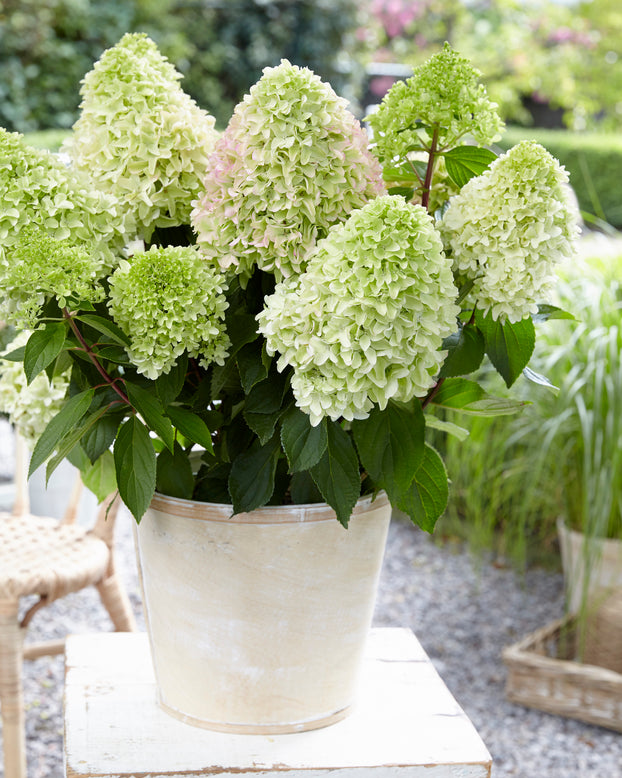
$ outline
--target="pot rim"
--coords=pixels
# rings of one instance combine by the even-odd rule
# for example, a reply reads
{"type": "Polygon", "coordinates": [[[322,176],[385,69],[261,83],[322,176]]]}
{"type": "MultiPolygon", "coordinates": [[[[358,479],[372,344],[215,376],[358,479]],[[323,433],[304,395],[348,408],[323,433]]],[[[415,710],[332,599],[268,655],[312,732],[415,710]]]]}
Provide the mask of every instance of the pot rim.
{"type": "MultiPolygon", "coordinates": [[[[151,502],[148,510],[170,513],[178,517],[206,521],[246,524],[294,524],[323,521],[337,521],[335,513],[327,503],[317,503],[265,506],[258,508],[251,512],[240,513],[233,515],[233,506],[229,504],[203,502],[169,496],[156,492],[151,502]]],[[[361,496],[353,508],[352,517],[386,507],[389,503],[387,493],[383,490],[375,494],[361,496]]]]}

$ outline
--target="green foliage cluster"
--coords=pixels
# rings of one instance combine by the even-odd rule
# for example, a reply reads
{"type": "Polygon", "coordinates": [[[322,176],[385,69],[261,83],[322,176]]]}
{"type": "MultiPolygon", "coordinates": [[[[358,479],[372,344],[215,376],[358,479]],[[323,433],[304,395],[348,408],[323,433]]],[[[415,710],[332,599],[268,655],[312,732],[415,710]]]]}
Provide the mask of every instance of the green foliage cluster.
{"type": "Polygon", "coordinates": [[[580,209],[584,212],[586,221],[593,221],[590,216],[607,222],[618,229],[622,228],[622,152],[622,139],[618,133],[581,133],[540,129],[530,130],[510,127],[498,145],[502,148],[508,148],[523,139],[533,139],[544,145],[564,166],[569,173],[570,183],[574,190],[578,200],[580,209]]]}
{"type": "Polygon", "coordinates": [[[103,50],[117,42],[126,31],[147,32],[185,77],[182,87],[224,127],[236,103],[260,77],[263,67],[276,65],[283,56],[296,64],[309,66],[348,98],[354,98],[353,84],[364,75],[351,54],[356,49],[355,32],[362,18],[356,0],[78,0],[0,0],[0,125],[12,131],[27,132],[41,129],[70,127],[77,118],[79,99],[76,86],[103,50]]]}
{"type": "MultiPolygon", "coordinates": [[[[452,475],[452,497],[440,526],[441,532],[458,533],[480,550],[494,548],[520,565],[528,561],[542,560],[542,551],[553,549],[557,518],[562,516],[571,527],[593,537],[622,538],[622,452],[619,443],[622,432],[622,283],[622,256],[600,256],[596,254],[568,265],[558,291],[560,304],[572,305],[578,321],[553,321],[538,340],[530,366],[544,375],[555,388],[529,395],[530,404],[523,413],[508,420],[479,418],[470,427],[469,446],[460,445],[453,437],[436,442],[452,475]]],[[[490,371],[482,378],[489,391],[504,392],[490,371]]],[[[516,396],[527,398],[527,381],[521,381],[515,387],[516,396]]]]}

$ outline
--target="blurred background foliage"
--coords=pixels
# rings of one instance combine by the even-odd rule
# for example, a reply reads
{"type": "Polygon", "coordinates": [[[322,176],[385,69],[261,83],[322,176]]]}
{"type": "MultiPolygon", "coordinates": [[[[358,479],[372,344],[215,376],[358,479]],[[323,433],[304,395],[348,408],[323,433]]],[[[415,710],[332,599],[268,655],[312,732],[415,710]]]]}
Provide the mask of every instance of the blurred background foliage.
{"type": "MultiPolygon", "coordinates": [[[[527,125],[582,129],[617,130],[622,126],[622,7],[619,0],[580,0],[562,4],[547,0],[0,0],[0,124],[14,131],[70,127],[76,117],[79,100],[76,86],[104,49],[114,44],[127,31],[147,31],[185,76],[184,88],[224,126],[235,104],[260,75],[264,66],[278,64],[281,57],[312,68],[357,108],[364,91],[364,68],[372,62],[413,66],[435,53],[445,40],[474,61],[507,121],[527,125]]],[[[378,102],[393,79],[385,75],[372,80],[372,94],[378,102]]]]}

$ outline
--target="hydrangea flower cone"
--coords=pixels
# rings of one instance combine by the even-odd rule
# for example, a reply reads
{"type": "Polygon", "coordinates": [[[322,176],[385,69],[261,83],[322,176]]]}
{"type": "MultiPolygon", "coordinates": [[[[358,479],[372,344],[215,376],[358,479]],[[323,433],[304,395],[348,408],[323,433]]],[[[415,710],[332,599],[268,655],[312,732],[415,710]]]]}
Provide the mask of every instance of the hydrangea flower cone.
{"type": "Polygon", "coordinates": [[[292,386],[298,406],[310,415],[313,425],[325,417],[351,419],[366,418],[375,403],[382,409],[390,399],[405,401],[428,392],[447,353],[440,348],[444,338],[455,330],[459,309],[454,302],[457,295],[449,260],[443,254],[442,243],[430,217],[421,206],[407,204],[402,198],[384,195],[353,213],[345,224],[333,228],[312,254],[306,272],[296,278],[279,283],[258,318],[270,354],[279,353],[278,368],[294,367],[292,386]]]}
{"type": "Polygon", "coordinates": [[[83,80],[81,112],[67,149],[77,167],[90,174],[98,187],[115,195],[132,214],[143,237],[149,238],[154,228],[180,225],[188,222],[192,203],[199,193],[209,154],[213,149],[217,137],[213,118],[184,93],[179,84],[181,76],[145,34],[126,34],[117,45],[106,51],[83,80]]]}
{"type": "Polygon", "coordinates": [[[265,69],[263,76],[239,105],[210,159],[204,193],[193,210],[192,219],[202,253],[224,268],[233,267],[243,278],[250,276],[255,266],[276,274],[279,279],[303,271],[310,252],[334,224],[344,221],[352,210],[362,207],[369,199],[383,191],[381,168],[369,151],[366,133],[331,87],[306,68],[297,67],[284,60],[278,67],[265,69]]]}
{"type": "Polygon", "coordinates": [[[491,312],[494,319],[516,322],[538,311],[538,304],[548,299],[554,276],[554,265],[575,252],[574,242],[578,233],[578,214],[567,185],[568,176],[557,160],[535,141],[523,141],[500,157],[481,175],[470,180],[451,201],[440,226],[447,246],[452,254],[456,271],[474,282],[472,296],[484,313],[491,312]]]}

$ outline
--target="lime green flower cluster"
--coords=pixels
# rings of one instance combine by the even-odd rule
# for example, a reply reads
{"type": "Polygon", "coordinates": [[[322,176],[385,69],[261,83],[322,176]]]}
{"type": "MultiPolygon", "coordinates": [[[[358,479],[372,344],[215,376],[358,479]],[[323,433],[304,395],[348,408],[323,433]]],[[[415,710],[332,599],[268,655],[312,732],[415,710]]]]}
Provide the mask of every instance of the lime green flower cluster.
{"type": "Polygon", "coordinates": [[[124,246],[129,227],[126,216],[116,199],[95,189],[86,178],[67,168],[58,156],[28,146],[21,135],[0,128],[0,247],[12,247],[19,239],[20,231],[27,225],[36,225],[58,240],[70,240],[77,244],[89,244],[95,258],[104,268],[116,265],[116,254],[124,246]]]}
{"type": "Polygon", "coordinates": [[[347,109],[345,101],[308,69],[295,67],[284,59],[278,67],[265,69],[263,76],[238,106],[211,159],[205,182],[205,193],[192,214],[193,223],[202,252],[225,268],[232,267],[244,278],[250,276],[255,266],[274,273],[279,279],[304,270],[309,253],[332,225],[343,222],[351,211],[364,205],[370,198],[383,191],[380,166],[368,150],[368,139],[357,120],[347,109]]]}
{"type": "Polygon", "coordinates": [[[459,309],[454,302],[457,296],[450,263],[443,254],[442,243],[430,217],[421,206],[407,204],[402,198],[384,195],[352,214],[346,223],[333,228],[311,256],[306,272],[297,278],[283,281],[266,300],[264,311],[257,316],[270,355],[279,352],[278,367],[293,366],[292,387],[298,406],[309,414],[312,424],[317,425],[323,417],[353,419],[367,417],[374,403],[382,410],[391,398],[404,402],[429,391],[447,353],[441,349],[443,339],[455,330],[459,309]]]}
{"type": "Polygon", "coordinates": [[[478,82],[479,72],[472,67],[468,59],[462,57],[446,43],[443,50],[413,71],[413,76],[404,82],[397,82],[385,97],[377,111],[367,117],[373,133],[375,151],[382,162],[389,162],[396,157],[404,158],[412,151],[429,149],[432,139],[430,133],[436,133],[435,149],[445,149],[456,145],[462,137],[471,136],[478,145],[486,145],[500,138],[503,124],[496,111],[496,104],[489,100],[485,87],[478,82]]]}
{"type": "Polygon", "coordinates": [[[36,328],[41,308],[47,299],[55,298],[61,308],[66,306],[70,297],[80,301],[98,302],[104,299],[104,290],[98,282],[102,270],[93,256],[92,248],[84,244],[75,245],[70,239],[56,240],[40,228],[33,226],[24,226],[14,246],[4,249],[0,246],[0,288],[5,289],[5,296],[0,298],[0,316],[20,328],[32,329],[36,328]]]}
{"type": "Polygon", "coordinates": [[[139,253],[128,260],[123,260],[110,279],[109,307],[114,320],[128,336],[131,344],[127,349],[130,359],[139,372],[151,379],[169,371],[183,352],[187,351],[189,356],[198,358],[200,364],[206,367],[213,362],[223,365],[229,343],[225,330],[224,313],[228,305],[224,297],[222,275],[203,261],[193,247],[152,248],[148,251],[139,253]]]}
{"type": "Polygon", "coordinates": [[[81,113],[66,149],[78,168],[89,173],[98,187],[115,195],[133,215],[142,237],[149,238],[153,228],[188,224],[192,200],[198,196],[210,153],[217,138],[213,117],[201,109],[179,86],[180,75],[145,34],[126,34],[117,45],[105,52],[83,81],[81,113]]]}
{"type": "MultiPolygon", "coordinates": [[[[10,421],[28,444],[34,445],[50,421],[61,409],[65,403],[65,397],[69,384],[69,372],[54,376],[50,382],[45,372],[38,374],[29,385],[21,362],[5,360],[0,355],[0,411],[8,415],[10,421]]],[[[31,333],[23,330],[8,346],[5,354],[25,345],[31,333]]]]}
{"type": "Polygon", "coordinates": [[[559,260],[572,256],[575,250],[574,242],[578,234],[578,213],[567,184],[568,178],[566,171],[543,147],[533,141],[523,141],[500,157],[481,175],[470,180],[451,201],[440,226],[445,241],[452,254],[455,271],[474,282],[472,296],[480,309],[491,314],[495,320],[516,322],[537,311],[538,304],[546,300],[554,279],[554,266],[559,260]]]}

